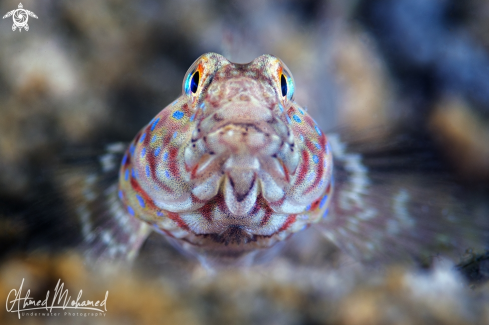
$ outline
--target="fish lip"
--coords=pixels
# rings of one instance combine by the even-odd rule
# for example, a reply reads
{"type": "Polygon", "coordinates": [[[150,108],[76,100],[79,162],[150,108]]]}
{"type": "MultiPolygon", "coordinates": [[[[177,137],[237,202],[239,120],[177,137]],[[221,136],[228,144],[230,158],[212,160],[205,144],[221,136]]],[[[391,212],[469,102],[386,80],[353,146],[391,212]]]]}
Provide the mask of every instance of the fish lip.
{"type": "MultiPolygon", "coordinates": [[[[197,233],[190,231],[187,236],[180,238],[173,237],[174,240],[185,242],[193,247],[204,249],[209,252],[213,251],[217,253],[223,253],[228,249],[235,249],[239,252],[245,253],[250,252],[256,249],[267,249],[284,240],[276,237],[283,231],[276,231],[270,234],[258,234],[250,233],[243,225],[229,225],[226,228],[219,232],[201,233],[197,233]],[[268,242],[272,239],[272,243],[268,242]]],[[[290,233],[286,235],[288,237],[293,234],[290,233]]]]}
{"type": "Polygon", "coordinates": [[[222,123],[218,124],[210,130],[209,130],[208,134],[215,133],[213,132],[219,131],[219,130],[231,125],[232,126],[247,128],[251,128],[260,133],[267,133],[262,128],[257,125],[257,123],[249,122],[241,122],[225,121],[222,123]]]}

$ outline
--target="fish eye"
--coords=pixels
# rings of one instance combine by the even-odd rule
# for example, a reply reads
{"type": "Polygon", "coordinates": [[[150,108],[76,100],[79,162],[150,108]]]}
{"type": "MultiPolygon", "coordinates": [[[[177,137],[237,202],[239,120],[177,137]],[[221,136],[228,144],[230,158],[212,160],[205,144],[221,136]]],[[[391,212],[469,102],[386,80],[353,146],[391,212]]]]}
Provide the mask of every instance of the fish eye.
{"type": "Polygon", "coordinates": [[[205,53],[196,60],[193,63],[188,69],[185,74],[182,85],[182,94],[189,96],[193,103],[197,103],[200,95],[201,91],[210,85],[213,79],[214,74],[223,66],[229,64],[229,61],[221,55],[214,53],[205,53]]]}
{"type": "Polygon", "coordinates": [[[293,77],[290,71],[283,62],[279,60],[279,65],[278,70],[276,76],[278,77],[277,84],[278,88],[280,88],[279,92],[280,92],[284,100],[293,100],[295,86],[293,77]]]}
{"type": "Polygon", "coordinates": [[[196,94],[199,86],[200,77],[200,73],[199,70],[195,70],[194,72],[190,73],[188,73],[184,84],[184,89],[185,93],[190,94],[196,94]]]}
{"type": "Polygon", "coordinates": [[[199,72],[200,71],[195,71],[191,78],[190,83],[190,90],[194,93],[196,93],[198,88],[200,75],[199,72]]]}
{"type": "Polygon", "coordinates": [[[281,75],[281,89],[282,95],[283,97],[287,96],[288,91],[287,80],[283,73],[281,75]]]}

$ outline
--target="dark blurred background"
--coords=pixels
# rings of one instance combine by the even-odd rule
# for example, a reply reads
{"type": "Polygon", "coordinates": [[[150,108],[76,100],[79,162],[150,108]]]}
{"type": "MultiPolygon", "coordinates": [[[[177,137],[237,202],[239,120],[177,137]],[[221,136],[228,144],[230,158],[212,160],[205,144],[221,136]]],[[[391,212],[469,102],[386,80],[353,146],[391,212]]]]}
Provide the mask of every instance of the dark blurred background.
{"type": "MultiPolygon", "coordinates": [[[[57,255],[76,244],[78,238],[69,217],[63,214],[65,202],[53,176],[61,155],[73,148],[98,148],[115,141],[129,141],[154,115],[180,95],[184,74],[195,59],[207,51],[219,52],[234,62],[248,62],[266,52],[282,59],[293,73],[296,83],[296,101],[307,108],[324,130],[342,128],[354,131],[384,126],[421,132],[430,138],[451,171],[468,188],[485,189],[489,180],[489,2],[477,0],[276,0],[221,0],[125,1],[117,0],[43,1],[24,0],[24,8],[33,11],[39,18],[29,18],[29,31],[12,32],[12,17],[0,20],[0,268],[6,278],[19,283],[19,271],[45,279],[74,278],[71,270],[81,268],[81,262],[70,255],[57,255]]],[[[427,320],[411,311],[423,304],[427,314],[439,323],[455,324],[478,320],[489,322],[489,310],[447,285],[441,284],[453,297],[430,309],[430,296],[405,297],[406,271],[392,271],[390,276],[380,277],[380,287],[363,287],[365,282],[359,276],[344,288],[321,286],[319,290],[307,285],[289,283],[291,273],[278,267],[284,275],[271,284],[248,277],[235,279],[232,273],[224,282],[208,279],[197,271],[191,271],[192,283],[204,282],[197,286],[171,284],[172,279],[158,278],[159,285],[169,289],[163,292],[126,278],[119,280],[127,286],[116,297],[121,305],[144,286],[159,304],[145,303],[154,319],[142,312],[128,312],[127,323],[177,322],[192,323],[303,323],[374,324],[402,318],[409,323],[427,320]],[[245,303],[235,296],[228,301],[229,290],[242,293],[245,303]],[[394,315],[383,313],[381,306],[390,302],[394,315]],[[323,290],[334,288],[344,293],[325,294],[323,290]],[[363,309],[365,315],[356,317],[351,310],[363,309]],[[178,312],[163,317],[161,310],[178,312]],[[462,302],[467,309],[453,309],[462,302]],[[384,292],[385,296],[376,296],[373,292],[384,292]]],[[[295,271],[308,278],[316,276],[325,283],[340,281],[332,275],[327,279],[306,270],[295,271]]],[[[1,15],[18,7],[18,1],[0,1],[1,15]]],[[[0,321],[13,321],[12,315],[0,315],[0,321]]],[[[41,319],[22,319],[26,323],[46,322],[41,319]]],[[[88,318],[69,322],[90,323],[96,321],[88,318]]],[[[108,323],[120,320],[114,311],[108,323]]],[[[61,318],[49,321],[57,324],[68,320],[61,318]]],[[[11,288],[11,282],[6,281],[0,288],[11,288]]],[[[437,283],[435,278],[426,278],[426,282],[437,283]]],[[[96,286],[89,281],[81,282],[88,286],[96,286]]]]}

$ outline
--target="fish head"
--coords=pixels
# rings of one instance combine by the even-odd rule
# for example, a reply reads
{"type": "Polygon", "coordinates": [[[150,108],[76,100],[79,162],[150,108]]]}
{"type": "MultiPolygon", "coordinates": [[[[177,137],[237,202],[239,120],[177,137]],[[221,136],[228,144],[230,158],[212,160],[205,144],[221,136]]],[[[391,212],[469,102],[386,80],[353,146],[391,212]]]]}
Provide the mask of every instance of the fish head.
{"type": "Polygon", "coordinates": [[[316,221],[325,207],[323,203],[331,190],[332,158],[325,136],[312,118],[294,100],[294,80],[290,71],[280,59],[270,55],[263,55],[246,64],[232,63],[219,54],[208,53],[197,59],[187,72],[183,82],[182,96],[162,111],[136,136],[123,161],[120,174],[121,199],[134,215],[170,236],[180,238],[197,245],[204,246],[210,241],[245,246],[247,242],[263,248],[316,221]]]}

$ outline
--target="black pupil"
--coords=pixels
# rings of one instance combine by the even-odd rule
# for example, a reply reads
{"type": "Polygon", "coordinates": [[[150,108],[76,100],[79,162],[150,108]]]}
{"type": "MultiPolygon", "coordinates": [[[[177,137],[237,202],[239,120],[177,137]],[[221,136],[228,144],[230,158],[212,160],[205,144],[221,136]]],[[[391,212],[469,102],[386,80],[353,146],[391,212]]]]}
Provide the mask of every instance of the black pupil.
{"type": "Polygon", "coordinates": [[[197,93],[196,92],[198,88],[199,80],[199,73],[198,71],[194,73],[191,79],[190,85],[190,89],[193,93],[197,93]]]}
{"type": "Polygon", "coordinates": [[[287,94],[287,84],[286,79],[283,73],[281,76],[281,86],[282,96],[284,96],[284,98],[287,94]]]}

